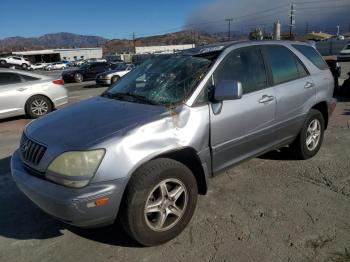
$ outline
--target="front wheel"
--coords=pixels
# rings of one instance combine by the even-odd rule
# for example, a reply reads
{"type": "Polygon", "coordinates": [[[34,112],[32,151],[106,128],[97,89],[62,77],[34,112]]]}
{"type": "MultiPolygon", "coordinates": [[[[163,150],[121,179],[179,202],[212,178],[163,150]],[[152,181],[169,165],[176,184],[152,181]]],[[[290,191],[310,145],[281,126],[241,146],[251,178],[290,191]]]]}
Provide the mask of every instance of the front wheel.
{"type": "Polygon", "coordinates": [[[113,76],[111,79],[111,84],[113,84],[120,80],[120,76],[113,76]]]}
{"type": "Polygon", "coordinates": [[[4,60],[0,60],[0,64],[2,65],[6,65],[8,63],[4,60]]]}
{"type": "Polygon", "coordinates": [[[75,73],[74,78],[74,79],[76,83],[80,83],[83,82],[83,75],[80,73],[75,73]]]}
{"type": "Polygon", "coordinates": [[[131,178],[125,193],[121,214],[121,221],[128,234],[138,242],[145,246],[152,246],[164,243],[172,239],[182,232],[191,219],[195,209],[197,200],[197,185],[195,177],[187,167],[180,163],[174,160],[161,158],[153,160],[141,167],[131,178]]]}
{"type": "Polygon", "coordinates": [[[297,159],[305,160],[310,158],[316,155],[320,148],[322,144],[324,135],[325,123],[322,113],[319,110],[311,109],[307,117],[299,134],[296,139],[291,146],[292,151],[297,159]]]}
{"type": "Polygon", "coordinates": [[[26,64],[22,64],[22,68],[25,69],[27,69],[28,65],[26,64]]]}

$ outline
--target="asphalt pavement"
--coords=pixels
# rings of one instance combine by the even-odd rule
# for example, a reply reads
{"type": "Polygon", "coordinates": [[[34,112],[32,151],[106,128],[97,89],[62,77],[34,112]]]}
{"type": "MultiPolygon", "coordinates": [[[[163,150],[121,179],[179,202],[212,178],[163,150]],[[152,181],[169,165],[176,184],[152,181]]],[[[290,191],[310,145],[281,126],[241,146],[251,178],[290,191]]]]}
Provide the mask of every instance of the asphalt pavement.
{"type": "MultiPolygon", "coordinates": [[[[320,261],[347,261],[350,248],[350,99],[341,97],[325,135],[324,143],[319,153],[312,159],[305,161],[296,161],[283,150],[272,152],[261,157],[247,161],[219,175],[210,181],[210,188],[207,195],[199,197],[197,209],[190,224],[179,237],[161,246],[148,248],[141,247],[127,237],[118,224],[102,229],[80,229],[66,225],[45,214],[30,202],[17,188],[10,175],[10,156],[18,145],[24,125],[30,121],[21,117],[8,119],[0,121],[0,261],[12,262],[36,261],[87,261],[193,261],[320,261]]],[[[80,84],[68,84],[70,104],[100,94],[104,89],[92,87],[93,82],[80,84]]]]}

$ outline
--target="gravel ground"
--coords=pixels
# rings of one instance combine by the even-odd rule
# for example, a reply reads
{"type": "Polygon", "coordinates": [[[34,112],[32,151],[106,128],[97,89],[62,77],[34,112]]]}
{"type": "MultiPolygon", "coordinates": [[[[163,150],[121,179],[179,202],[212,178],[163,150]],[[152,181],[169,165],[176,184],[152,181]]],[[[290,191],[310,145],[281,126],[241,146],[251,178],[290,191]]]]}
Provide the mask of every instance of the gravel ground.
{"type": "MultiPolygon", "coordinates": [[[[10,175],[9,157],[17,146],[24,124],[29,121],[19,118],[0,121],[0,261],[51,261],[154,261],[307,261],[347,261],[346,247],[350,251],[350,100],[339,102],[326,134],[323,146],[317,156],[307,161],[294,161],[283,151],[269,153],[259,158],[248,161],[223,173],[211,180],[209,195],[199,197],[197,209],[191,222],[184,232],[177,238],[162,246],[147,248],[140,247],[128,238],[118,225],[100,229],[84,230],[65,225],[45,214],[32,204],[17,188],[10,175]]],[[[84,99],[100,91],[96,88],[88,91],[74,87],[70,94],[75,100],[84,99]]]]}

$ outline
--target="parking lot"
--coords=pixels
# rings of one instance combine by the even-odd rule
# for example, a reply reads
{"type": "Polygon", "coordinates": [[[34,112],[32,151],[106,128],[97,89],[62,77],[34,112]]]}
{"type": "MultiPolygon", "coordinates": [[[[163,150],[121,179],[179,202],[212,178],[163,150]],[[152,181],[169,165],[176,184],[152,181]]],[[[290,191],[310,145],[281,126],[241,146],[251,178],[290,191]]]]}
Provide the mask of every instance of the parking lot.
{"type": "MultiPolygon", "coordinates": [[[[340,98],[337,107],[325,136],[324,144],[317,156],[307,161],[294,161],[284,150],[269,153],[261,157],[246,162],[225,172],[211,180],[210,189],[207,196],[200,196],[195,214],[190,224],[180,236],[164,245],[150,248],[141,247],[129,239],[118,225],[100,229],[80,229],[63,224],[45,214],[36,207],[18,190],[11,177],[9,164],[11,155],[18,146],[20,137],[24,127],[30,120],[20,117],[0,121],[0,261],[96,261],[345,261],[348,255],[346,249],[350,251],[350,98],[340,98]]],[[[81,84],[67,84],[70,104],[98,95],[104,91],[104,87],[95,87],[94,82],[85,82],[81,84]]],[[[350,71],[350,62],[342,63],[342,79],[346,79],[346,73],[350,71]]],[[[44,73],[59,77],[59,70],[44,73]]]]}

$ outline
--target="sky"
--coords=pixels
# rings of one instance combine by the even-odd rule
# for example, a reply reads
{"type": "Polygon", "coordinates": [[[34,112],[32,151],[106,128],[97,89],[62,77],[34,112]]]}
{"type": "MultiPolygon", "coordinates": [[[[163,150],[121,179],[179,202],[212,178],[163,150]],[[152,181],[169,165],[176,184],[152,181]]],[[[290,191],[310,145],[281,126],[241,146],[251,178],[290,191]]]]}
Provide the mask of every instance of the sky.
{"type": "Polygon", "coordinates": [[[103,36],[110,39],[115,38],[130,38],[133,32],[137,35],[142,35],[181,30],[190,15],[203,4],[213,0],[112,0],[6,0],[0,0],[0,39],[5,37],[18,36],[30,37],[42,35],[46,33],[67,32],[82,34],[103,36]]]}
{"type": "MultiPolygon", "coordinates": [[[[232,30],[244,32],[251,30],[255,26],[270,29],[274,20],[278,18],[282,21],[282,25],[287,29],[290,4],[290,0],[172,0],[125,0],[121,1],[111,0],[0,0],[0,39],[15,36],[33,37],[40,36],[47,33],[66,32],[88,35],[98,35],[109,39],[118,38],[131,38],[133,32],[139,37],[178,31],[185,28],[224,32],[228,28],[225,18],[233,18],[232,30]]],[[[308,23],[309,30],[323,30],[335,33],[337,24],[341,26],[341,31],[350,31],[350,0],[296,0],[296,30],[302,31],[306,29],[308,23]]]]}
{"type": "MultiPolygon", "coordinates": [[[[225,31],[228,27],[228,23],[224,18],[232,18],[231,29],[246,33],[257,27],[271,31],[274,22],[278,19],[282,22],[283,31],[288,31],[291,4],[291,0],[218,0],[205,3],[193,12],[187,22],[187,28],[204,29],[208,31],[225,31]]],[[[337,26],[340,25],[340,33],[345,32],[350,32],[350,0],[293,0],[295,12],[295,30],[299,33],[304,33],[308,28],[308,31],[326,31],[333,34],[337,34],[337,26]]]]}

